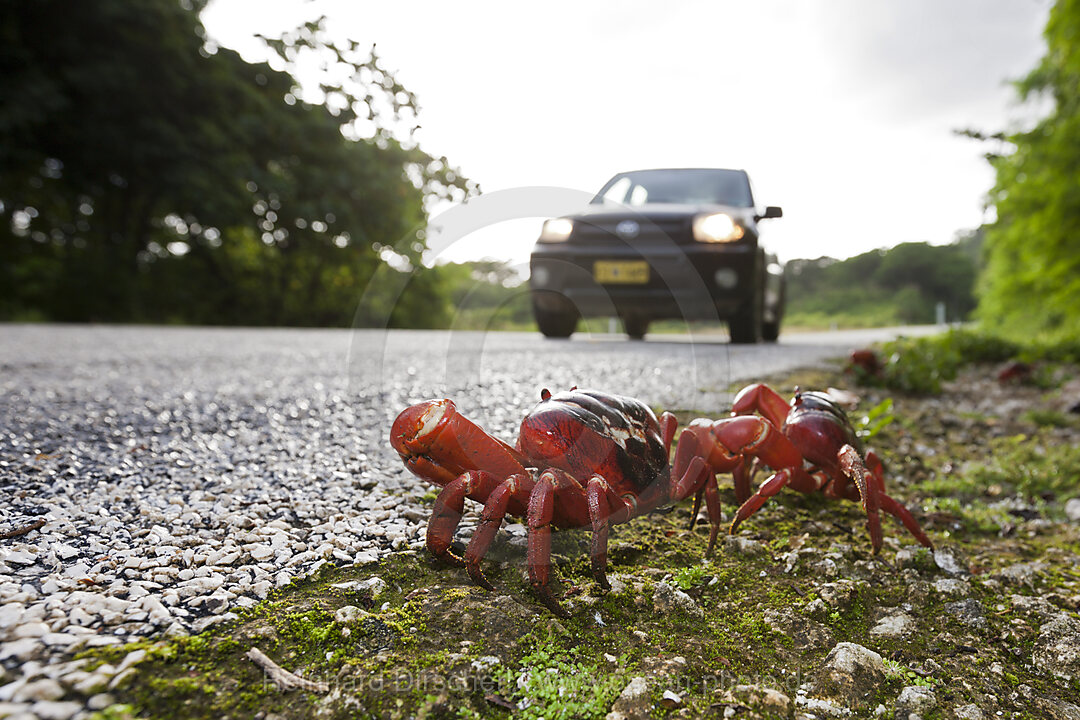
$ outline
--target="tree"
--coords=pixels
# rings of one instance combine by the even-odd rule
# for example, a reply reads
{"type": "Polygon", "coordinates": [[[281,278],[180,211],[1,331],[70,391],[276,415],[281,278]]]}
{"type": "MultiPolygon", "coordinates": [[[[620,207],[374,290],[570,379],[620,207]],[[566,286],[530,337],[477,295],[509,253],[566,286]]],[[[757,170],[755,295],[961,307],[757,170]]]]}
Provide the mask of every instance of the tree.
{"type": "MultiPolygon", "coordinates": [[[[417,233],[425,218],[424,196],[462,194],[473,189],[449,164],[397,139],[382,123],[384,106],[394,119],[415,108],[415,98],[397,83],[375,55],[329,41],[319,20],[267,45],[288,70],[303,51],[326,57],[342,79],[323,83],[320,102],[306,102],[293,76],[266,63],[247,63],[234,52],[207,45],[197,13],[204,3],[179,3],[175,0],[96,0],[91,4],[44,0],[27,3],[5,0],[0,6],[0,192],[0,317],[39,317],[62,320],[164,320],[290,324],[349,324],[360,291],[385,264],[384,249],[390,247],[417,268],[424,245],[417,233]],[[352,125],[362,115],[376,121],[376,136],[361,139],[352,125]]],[[[426,324],[423,305],[404,303],[393,318],[400,324],[426,324]]],[[[432,285],[420,272],[414,285],[432,285]]]]}
{"type": "Polygon", "coordinates": [[[1060,0],[1052,7],[1044,34],[1048,50],[1037,67],[1016,84],[1020,98],[1047,97],[1053,101],[1052,111],[1031,129],[1007,136],[1015,149],[1010,153],[989,156],[997,175],[990,197],[998,219],[985,230],[986,267],[979,284],[978,318],[989,327],[1009,333],[1028,335],[1041,332],[1054,336],[1080,337],[1080,185],[1077,181],[1077,169],[1080,165],[1080,0],[1060,0]]]}
{"type": "Polygon", "coordinates": [[[923,242],[903,243],[892,248],[875,250],[842,260],[825,257],[812,260],[791,260],[786,266],[789,311],[794,315],[815,315],[831,321],[859,324],[908,323],[929,323],[934,321],[936,303],[945,303],[949,319],[964,319],[974,306],[973,288],[975,281],[978,234],[960,236],[954,244],[933,246],[923,242]]]}

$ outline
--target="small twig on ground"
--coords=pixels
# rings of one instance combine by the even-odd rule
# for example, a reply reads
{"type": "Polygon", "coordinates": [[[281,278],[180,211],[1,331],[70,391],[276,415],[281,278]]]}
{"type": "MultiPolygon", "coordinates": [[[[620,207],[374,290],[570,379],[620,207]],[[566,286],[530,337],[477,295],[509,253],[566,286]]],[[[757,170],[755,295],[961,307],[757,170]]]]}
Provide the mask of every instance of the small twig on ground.
{"type": "Polygon", "coordinates": [[[309,680],[286,670],[278,665],[256,647],[252,647],[245,655],[262,669],[280,691],[299,689],[311,692],[325,693],[330,689],[326,683],[309,680]]]}
{"type": "Polygon", "coordinates": [[[7,539],[23,535],[40,528],[46,524],[45,518],[39,518],[25,525],[6,531],[0,532],[0,539],[7,539]]]}

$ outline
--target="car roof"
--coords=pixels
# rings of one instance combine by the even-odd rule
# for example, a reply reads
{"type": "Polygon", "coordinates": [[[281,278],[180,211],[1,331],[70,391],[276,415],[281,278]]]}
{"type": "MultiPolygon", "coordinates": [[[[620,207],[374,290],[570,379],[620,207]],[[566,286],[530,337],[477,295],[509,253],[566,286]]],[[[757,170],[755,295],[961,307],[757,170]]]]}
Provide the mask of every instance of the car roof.
{"type": "Polygon", "coordinates": [[[653,168],[639,168],[631,170],[626,170],[615,173],[620,175],[638,172],[671,171],[721,171],[746,173],[745,169],[739,168],[703,167],[657,167],[653,168]]]}

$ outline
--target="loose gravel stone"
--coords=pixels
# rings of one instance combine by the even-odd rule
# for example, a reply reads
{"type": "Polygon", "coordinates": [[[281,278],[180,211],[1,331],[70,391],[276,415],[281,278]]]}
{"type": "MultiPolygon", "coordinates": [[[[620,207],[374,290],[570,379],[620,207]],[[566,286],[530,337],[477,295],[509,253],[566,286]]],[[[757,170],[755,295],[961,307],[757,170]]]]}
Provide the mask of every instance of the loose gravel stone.
{"type": "Polygon", "coordinates": [[[885,680],[885,669],[883,661],[879,654],[863,646],[848,642],[840,642],[832,649],[826,658],[815,685],[819,691],[842,700],[847,704],[856,706],[865,703],[870,694],[875,691],[885,680]]]}
{"type": "Polygon", "coordinates": [[[719,689],[715,692],[722,694],[722,702],[735,707],[736,714],[741,707],[746,707],[760,712],[768,717],[772,716],[784,718],[790,717],[792,712],[792,703],[789,696],[777,690],[759,685],[746,685],[740,684],[728,689],[719,689]]]}
{"type": "Polygon", "coordinates": [[[973,704],[968,704],[954,708],[955,717],[959,720],[984,720],[986,716],[978,706],[973,704]]]}
{"type": "Polygon", "coordinates": [[[648,683],[645,677],[634,677],[624,688],[616,700],[605,720],[646,720],[651,717],[648,683]]]}
{"type": "Polygon", "coordinates": [[[1039,574],[1047,567],[1045,563],[1035,562],[1014,564],[1003,569],[995,574],[995,578],[999,579],[1011,584],[1031,587],[1033,586],[1039,574]]]}
{"type": "Polygon", "coordinates": [[[724,551],[727,552],[748,557],[759,557],[768,555],[768,549],[764,547],[761,543],[751,539],[742,537],[737,535],[733,536],[724,537],[724,551]]]}
{"type": "Polygon", "coordinates": [[[46,678],[27,683],[12,693],[11,700],[18,702],[32,702],[44,700],[56,700],[64,695],[64,688],[54,679],[46,678]]]}
{"type": "Polygon", "coordinates": [[[915,626],[915,619],[909,614],[901,610],[893,609],[879,619],[875,625],[869,629],[869,634],[873,636],[888,637],[899,637],[913,631],[915,626]]]}
{"type": "Polygon", "coordinates": [[[704,617],[704,611],[688,594],[681,590],[675,588],[666,582],[661,581],[655,584],[653,599],[654,608],[658,613],[667,614],[679,612],[698,617],[704,617]]]}
{"type": "Polygon", "coordinates": [[[968,563],[957,548],[939,548],[933,552],[933,559],[938,568],[951,575],[958,576],[964,576],[968,575],[968,563]]]}
{"type": "Polygon", "coordinates": [[[982,605],[976,600],[970,599],[947,603],[945,605],[945,610],[954,616],[962,623],[970,627],[983,628],[987,625],[982,605]]]}
{"type": "Polygon", "coordinates": [[[949,597],[965,597],[971,593],[971,586],[967,581],[954,578],[941,578],[934,581],[933,588],[936,592],[949,597]]]}
{"type": "Polygon", "coordinates": [[[932,689],[924,686],[905,686],[896,700],[895,720],[908,720],[914,717],[923,717],[937,707],[937,699],[932,689]]]}
{"type": "Polygon", "coordinates": [[[1080,523],[1080,498],[1071,498],[1065,503],[1064,510],[1070,521],[1080,523]]]}
{"type": "Polygon", "coordinates": [[[1064,613],[1060,613],[1041,626],[1032,659],[1036,666],[1067,683],[1080,676],[1080,621],[1064,613]]]}

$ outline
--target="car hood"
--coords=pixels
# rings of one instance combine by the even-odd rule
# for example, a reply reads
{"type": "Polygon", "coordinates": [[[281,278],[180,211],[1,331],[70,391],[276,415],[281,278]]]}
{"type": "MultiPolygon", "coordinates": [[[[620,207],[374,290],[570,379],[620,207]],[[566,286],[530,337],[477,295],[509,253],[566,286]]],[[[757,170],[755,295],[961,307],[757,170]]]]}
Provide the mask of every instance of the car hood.
{"type": "Polygon", "coordinates": [[[603,205],[590,205],[576,213],[565,216],[572,219],[586,219],[594,222],[610,219],[640,218],[652,220],[670,220],[691,217],[705,213],[724,212],[744,222],[752,222],[754,218],[754,209],[714,204],[681,204],[653,203],[636,206],[627,206],[607,204],[603,205]]]}

